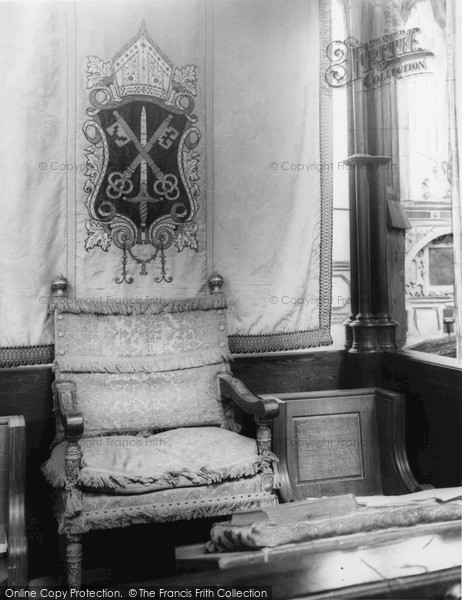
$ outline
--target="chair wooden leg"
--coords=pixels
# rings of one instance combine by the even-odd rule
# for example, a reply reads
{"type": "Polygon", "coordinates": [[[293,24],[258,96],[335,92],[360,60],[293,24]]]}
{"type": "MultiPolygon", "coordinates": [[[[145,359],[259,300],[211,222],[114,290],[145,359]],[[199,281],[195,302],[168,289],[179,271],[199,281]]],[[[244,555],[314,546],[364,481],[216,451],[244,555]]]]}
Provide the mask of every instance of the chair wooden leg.
{"type": "Polygon", "coordinates": [[[82,576],[82,566],[83,550],[81,541],[82,537],[81,535],[68,534],[66,537],[66,546],[65,553],[67,577],[67,584],[69,589],[80,589],[82,576]]]}
{"type": "Polygon", "coordinates": [[[274,483],[274,478],[272,465],[271,448],[271,436],[270,421],[259,417],[255,417],[255,421],[257,425],[257,445],[258,453],[262,460],[262,476],[263,490],[270,493],[273,489],[274,483]]]}
{"type": "Polygon", "coordinates": [[[66,545],[67,547],[66,537],[63,533],[58,535],[59,551],[59,567],[57,575],[57,583],[60,587],[64,587],[67,581],[66,564],[66,545]]]}

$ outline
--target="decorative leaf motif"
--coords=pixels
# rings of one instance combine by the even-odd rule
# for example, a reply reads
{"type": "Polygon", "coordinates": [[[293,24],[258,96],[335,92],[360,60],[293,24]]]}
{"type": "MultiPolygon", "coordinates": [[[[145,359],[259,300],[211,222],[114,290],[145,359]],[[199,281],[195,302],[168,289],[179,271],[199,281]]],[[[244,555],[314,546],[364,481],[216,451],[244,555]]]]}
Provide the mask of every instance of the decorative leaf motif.
{"type": "Polygon", "coordinates": [[[181,69],[176,68],[174,72],[173,79],[174,84],[176,89],[183,91],[195,96],[196,94],[195,84],[197,80],[196,75],[196,65],[187,65],[181,69]]]}
{"type": "Polygon", "coordinates": [[[112,75],[113,75],[113,68],[111,62],[106,62],[94,56],[88,57],[87,74],[88,83],[87,86],[88,89],[100,84],[103,83],[103,79],[112,75]]]}
{"type": "Polygon", "coordinates": [[[198,169],[199,154],[193,151],[189,152],[185,153],[185,167],[186,175],[189,180],[193,182],[199,180],[198,169]]]}
{"type": "Polygon", "coordinates": [[[179,253],[187,246],[193,250],[197,251],[198,245],[196,237],[196,233],[198,229],[197,223],[191,222],[179,226],[175,233],[175,237],[174,242],[179,253]]]}
{"type": "Polygon", "coordinates": [[[86,147],[85,152],[87,161],[86,164],[86,169],[84,174],[89,177],[84,184],[84,189],[88,194],[92,193],[95,188],[95,183],[97,179],[101,169],[101,159],[100,150],[93,147],[86,147]]]}
{"type": "Polygon", "coordinates": [[[193,196],[198,197],[200,193],[200,189],[198,185],[197,184],[193,184],[195,185],[191,186],[191,192],[193,196]]]}
{"type": "Polygon", "coordinates": [[[93,220],[86,221],[86,228],[88,233],[88,237],[85,241],[85,249],[88,251],[96,246],[100,246],[103,251],[107,252],[111,244],[111,235],[110,231],[107,226],[101,223],[97,222],[93,220]]]}
{"type": "Polygon", "coordinates": [[[97,152],[93,147],[86,147],[85,150],[87,160],[86,165],[85,175],[90,177],[91,179],[95,179],[99,172],[101,162],[101,158],[97,152]]]}

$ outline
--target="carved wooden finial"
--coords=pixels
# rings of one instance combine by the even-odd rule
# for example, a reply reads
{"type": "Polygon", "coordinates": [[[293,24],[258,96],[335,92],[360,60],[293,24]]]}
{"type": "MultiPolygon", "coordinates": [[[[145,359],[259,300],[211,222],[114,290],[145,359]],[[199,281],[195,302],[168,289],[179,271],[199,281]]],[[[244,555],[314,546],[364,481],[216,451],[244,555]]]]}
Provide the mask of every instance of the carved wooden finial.
{"type": "Polygon", "coordinates": [[[67,298],[68,285],[68,281],[66,277],[60,274],[54,278],[51,286],[52,292],[52,298],[67,298]]]}
{"type": "Polygon", "coordinates": [[[223,277],[219,274],[216,271],[212,273],[208,279],[208,283],[211,293],[223,293],[221,292],[221,288],[223,285],[224,281],[223,277]]]}

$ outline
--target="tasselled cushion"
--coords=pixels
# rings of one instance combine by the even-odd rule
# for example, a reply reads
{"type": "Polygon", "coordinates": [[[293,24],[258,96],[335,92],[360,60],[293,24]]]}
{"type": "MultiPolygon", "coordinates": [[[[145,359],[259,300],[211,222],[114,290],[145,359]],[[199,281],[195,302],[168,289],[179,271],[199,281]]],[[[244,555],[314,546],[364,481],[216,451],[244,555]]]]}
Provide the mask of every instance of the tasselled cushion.
{"type": "MultiPolygon", "coordinates": [[[[81,467],[77,483],[80,487],[113,493],[140,493],[170,488],[203,485],[255,475],[259,472],[260,461],[255,440],[218,427],[191,427],[174,429],[152,435],[119,435],[83,438],[79,443],[82,451],[81,467]]],[[[45,476],[53,487],[65,487],[65,454],[66,442],[62,442],[53,449],[50,459],[41,467],[45,476]]]]}

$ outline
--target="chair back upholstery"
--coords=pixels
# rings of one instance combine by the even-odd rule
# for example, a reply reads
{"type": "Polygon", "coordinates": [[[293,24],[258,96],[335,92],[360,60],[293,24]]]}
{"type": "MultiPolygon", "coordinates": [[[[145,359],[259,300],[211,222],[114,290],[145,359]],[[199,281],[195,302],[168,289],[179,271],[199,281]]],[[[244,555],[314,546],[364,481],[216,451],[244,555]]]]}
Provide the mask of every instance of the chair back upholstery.
{"type": "Polygon", "coordinates": [[[137,431],[199,425],[225,424],[227,415],[218,392],[217,374],[229,372],[229,352],[226,328],[226,302],[223,293],[175,301],[134,301],[83,302],[61,298],[52,306],[55,322],[55,372],[57,381],[73,381],[76,386],[76,409],[83,414],[85,422],[85,435],[96,435],[110,431],[137,431]]]}

